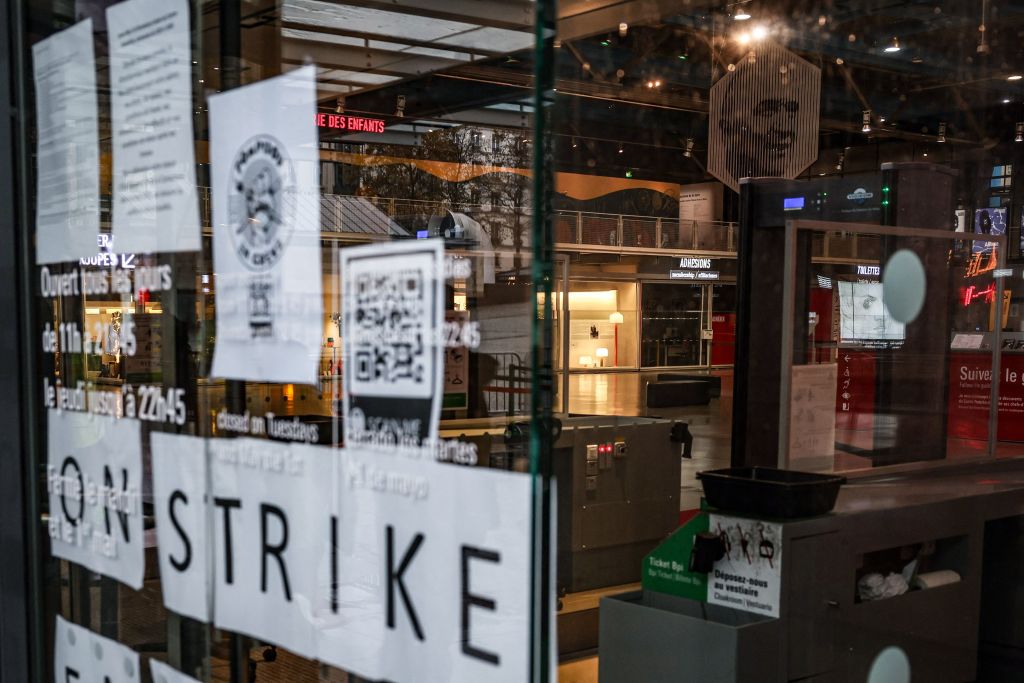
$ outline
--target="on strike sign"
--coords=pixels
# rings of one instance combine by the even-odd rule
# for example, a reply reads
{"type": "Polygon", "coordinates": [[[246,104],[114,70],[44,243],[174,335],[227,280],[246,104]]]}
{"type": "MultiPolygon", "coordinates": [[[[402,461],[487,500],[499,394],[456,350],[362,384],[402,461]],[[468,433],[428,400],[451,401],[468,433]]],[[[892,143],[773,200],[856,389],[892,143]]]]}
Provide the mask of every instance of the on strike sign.
{"type": "Polygon", "coordinates": [[[249,438],[215,439],[206,443],[205,458],[196,438],[164,434],[154,441],[154,501],[159,539],[158,548],[166,606],[198,618],[211,614],[215,626],[240,632],[374,680],[526,681],[530,662],[530,563],[531,479],[528,475],[434,462],[430,449],[377,451],[361,447],[342,450],[249,438]]]}

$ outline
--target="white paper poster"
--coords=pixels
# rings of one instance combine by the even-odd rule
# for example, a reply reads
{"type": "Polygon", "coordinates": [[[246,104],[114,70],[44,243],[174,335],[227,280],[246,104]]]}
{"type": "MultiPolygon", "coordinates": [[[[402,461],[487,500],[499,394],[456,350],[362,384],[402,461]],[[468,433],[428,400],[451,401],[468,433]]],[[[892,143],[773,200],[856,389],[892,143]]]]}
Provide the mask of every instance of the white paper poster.
{"type": "MultiPolygon", "coordinates": [[[[246,438],[216,439],[209,441],[212,475],[215,625],[278,644],[306,657],[316,657],[316,630],[312,615],[317,589],[317,576],[328,577],[334,451],[320,448],[301,449],[286,443],[246,438]]],[[[357,524],[355,517],[344,524],[357,524]]]]}
{"type": "Polygon", "coordinates": [[[834,363],[791,366],[789,449],[787,456],[789,464],[800,459],[833,458],[835,454],[835,432],[838,365],[834,363]]]}
{"type": "Polygon", "coordinates": [[[139,655],[131,649],[115,641],[96,634],[87,629],[69,622],[58,615],[55,622],[54,641],[54,683],[139,683],[141,679],[139,655]]]}
{"type": "Polygon", "coordinates": [[[382,447],[418,447],[428,440],[436,440],[444,385],[444,348],[442,337],[444,314],[444,246],[442,240],[435,239],[365,245],[341,250],[344,371],[344,436],[346,445],[371,444],[382,447]]]}
{"type": "Polygon", "coordinates": [[[161,586],[165,607],[183,615],[205,622],[210,620],[210,591],[207,536],[208,512],[205,500],[207,488],[206,463],[206,440],[198,437],[154,432],[151,436],[154,505],[156,521],[161,586]]]}
{"type": "Polygon", "coordinates": [[[707,602],[746,611],[775,617],[779,616],[780,593],[783,557],[783,528],[780,524],[751,519],[731,517],[712,513],[709,518],[709,531],[726,539],[726,556],[714,564],[713,572],[708,576],[708,591],[707,602]]]}
{"type": "Polygon", "coordinates": [[[119,249],[139,253],[193,251],[201,247],[195,173],[189,20],[189,8],[186,0],[129,0],[109,7],[106,12],[110,45],[111,111],[113,146],[113,233],[119,249]]]}
{"type": "Polygon", "coordinates": [[[315,66],[308,66],[275,78],[209,97],[215,280],[217,296],[216,339],[212,376],[244,380],[314,384],[316,380],[323,320],[319,192],[319,154],[315,117],[315,66]]]}
{"type": "Polygon", "coordinates": [[[66,559],[120,581],[137,590],[142,586],[144,571],[144,548],[142,506],[142,468],[140,426],[139,421],[50,409],[48,413],[48,456],[46,477],[49,502],[48,531],[54,556],[66,559]]]}
{"type": "Polygon", "coordinates": [[[38,126],[37,148],[36,263],[43,264],[70,261],[95,256],[97,235],[99,231],[99,161],[96,80],[92,20],[85,20],[33,45],[33,68],[38,126]]]}
{"type": "Polygon", "coordinates": [[[150,659],[150,667],[153,683],[200,683],[197,679],[183,674],[166,664],[155,659],[150,659]]]}
{"type": "Polygon", "coordinates": [[[415,460],[406,455],[348,448],[341,452],[337,556],[337,591],[322,592],[317,611],[320,625],[319,659],[368,679],[404,682],[423,680],[462,682],[528,680],[530,656],[530,552],[531,478],[527,475],[490,469],[439,464],[428,459],[415,460]]]}

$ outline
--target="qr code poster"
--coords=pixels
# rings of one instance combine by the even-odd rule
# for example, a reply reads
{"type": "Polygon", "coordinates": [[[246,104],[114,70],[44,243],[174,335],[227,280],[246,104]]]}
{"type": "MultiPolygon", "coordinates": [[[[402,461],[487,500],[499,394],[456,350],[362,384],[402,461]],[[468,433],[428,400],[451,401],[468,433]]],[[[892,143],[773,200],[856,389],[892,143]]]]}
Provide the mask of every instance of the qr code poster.
{"type": "Polygon", "coordinates": [[[344,425],[346,444],[375,442],[383,446],[419,446],[425,438],[436,438],[444,383],[444,349],[441,342],[444,317],[444,249],[442,240],[418,240],[414,242],[392,242],[347,248],[340,251],[342,282],[342,331],[344,358],[345,419],[344,425]]]}

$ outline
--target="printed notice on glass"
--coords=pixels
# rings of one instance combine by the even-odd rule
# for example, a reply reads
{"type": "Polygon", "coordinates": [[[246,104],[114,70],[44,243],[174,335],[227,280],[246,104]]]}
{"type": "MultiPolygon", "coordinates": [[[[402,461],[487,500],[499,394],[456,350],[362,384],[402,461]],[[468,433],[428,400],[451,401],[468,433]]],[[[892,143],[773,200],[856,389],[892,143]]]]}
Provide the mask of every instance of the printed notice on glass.
{"type": "Polygon", "coordinates": [[[48,413],[48,452],[46,478],[50,513],[47,524],[53,555],[74,562],[106,576],[116,579],[137,590],[142,587],[144,570],[144,548],[142,506],[142,468],[140,424],[137,420],[118,420],[111,417],[50,409],[48,413]]]}
{"type": "Polygon", "coordinates": [[[714,564],[712,572],[708,576],[707,603],[775,617],[779,616],[782,564],[782,524],[711,514],[709,520],[709,531],[725,540],[726,555],[714,564]]]}
{"type": "Polygon", "coordinates": [[[113,146],[113,234],[120,249],[138,253],[193,251],[201,249],[195,174],[189,21],[189,8],[186,0],[129,0],[109,7],[107,17],[110,45],[111,111],[113,146]]]}
{"type": "Polygon", "coordinates": [[[99,232],[99,167],[97,102],[92,20],[86,20],[33,45],[33,65],[38,125],[37,150],[37,199],[36,212],[37,240],[36,263],[41,264],[74,261],[95,255],[96,236],[99,232]]]}
{"type": "Polygon", "coordinates": [[[54,680],[58,683],[89,683],[93,682],[116,683],[139,683],[141,679],[139,655],[130,648],[114,640],[98,635],[87,629],[67,621],[58,615],[55,620],[54,639],[54,680]]]}
{"type": "Polygon", "coordinates": [[[444,347],[442,336],[444,317],[444,249],[442,240],[417,240],[367,245],[340,250],[342,293],[344,368],[344,438],[347,445],[361,444],[385,448],[417,448],[425,442],[436,440],[444,386],[444,347]]]}
{"type": "MultiPolygon", "coordinates": [[[[440,466],[426,458],[414,459],[402,453],[346,447],[340,452],[338,493],[335,516],[339,523],[329,578],[316,606],[319,659],[367,679],[406,682],[426,680],[457,683],[528,680],[530,657],[530,577],[531,476],[478,467],[440,466]]],[[[295,446],[311,452],[317,447],[295,446]]]]}
{"type": "Polygon", "coordinates": [[[316,382],[323,322],[319,200],[319,154],[315,117],[315,66],[308,66],[278,77],[211,97],[209,103],[210,112],[214,259],[217,297],[216,338],[212,376],[231,379],[312,384],[316,382]]]}
{"type": "Polygon", "coordinates": [[[207,544],[202,541],[207,532],[208,510],[205,501],[207,488],[205,439],[193,436],[154,432],[151,436],[154,505],[158,543],[157,550],[163,599],[166,607],[178,613],[204,622],[210,619],[210,588],[207,544]]]}

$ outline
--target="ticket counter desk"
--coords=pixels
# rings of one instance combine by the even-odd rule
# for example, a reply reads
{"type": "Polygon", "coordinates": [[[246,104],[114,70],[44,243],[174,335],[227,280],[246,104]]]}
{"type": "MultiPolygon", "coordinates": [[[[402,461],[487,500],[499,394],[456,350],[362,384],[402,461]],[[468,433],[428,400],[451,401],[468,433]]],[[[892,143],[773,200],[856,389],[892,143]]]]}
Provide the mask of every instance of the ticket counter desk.
{"type": "Polygon", "coordinates": [[[961,466],[907,474],[853,478],[842,489],[832,514],[781,522],[781,546],[775,557],[780,581],[776,617],[645,589],[601,599],[599,663],[601,683],[666,680],[712,683],[723,681],[866,681],[873,661],[886,648],[896,646],[907,654],[913,682],[1024,681],[1024,458],[972,466],[961,466]],[[936,578],[928,586],[869,601],[858,596],[858,583],[870,573],[898,572],[916,558],[917,571],[936,578]]]}

